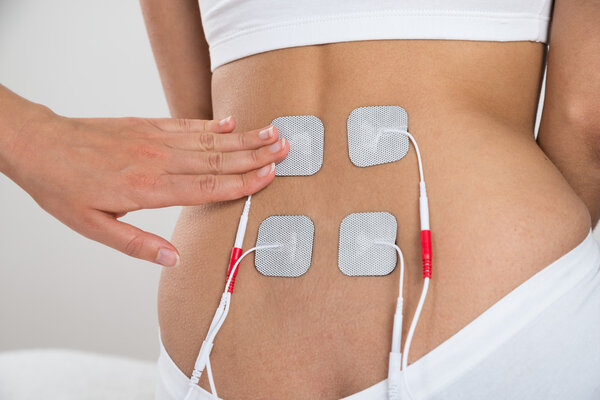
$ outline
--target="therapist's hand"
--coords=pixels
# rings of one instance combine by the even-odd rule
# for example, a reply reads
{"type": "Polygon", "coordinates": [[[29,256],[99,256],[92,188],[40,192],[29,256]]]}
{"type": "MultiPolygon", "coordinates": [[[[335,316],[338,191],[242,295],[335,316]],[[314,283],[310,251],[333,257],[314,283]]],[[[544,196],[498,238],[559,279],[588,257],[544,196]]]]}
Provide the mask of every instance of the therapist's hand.
{"type": "Polygon", "coordinates": [[[27,191],[42,208],[73,229],[87,237],[107,245],[131,256],[168,266],[176,265],[180,259],[175,247],[165,239],[122,222],[117,219],[134,210],[180,205],[193,205],[239,198],[259,191],[274,179],[274,164],[285,158],[289,150],[288,142],[279,139],[276,127],[267,127],[247,132],[232,133],[236,124],[232,118],[216,121],[177,119],[116,118],[112,119],[74,119],[61,117],[44,108],[25,123],[11,138],[4,154],[5,174],[27,191]]]}

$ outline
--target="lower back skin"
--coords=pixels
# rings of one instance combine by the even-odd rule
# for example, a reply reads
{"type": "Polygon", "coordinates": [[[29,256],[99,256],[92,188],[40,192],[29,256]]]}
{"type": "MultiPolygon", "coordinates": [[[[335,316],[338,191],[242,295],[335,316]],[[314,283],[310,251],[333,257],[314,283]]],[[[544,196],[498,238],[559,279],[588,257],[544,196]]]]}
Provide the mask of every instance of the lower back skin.
{"type": "MultiPolygon", "coordinates": [[[[230,313],[216,340],[211,359],[217,387],[221,398],[266,399],[334,399],[353,394],[386,378],[394,307],[398,292],[399,268],[386,277],[345,277],[337,267],[338,229],[343,217],[354,212],[389,211],[398,219],[398,241],[406,260],[404,338],[419,299],[421,284],[417,159],[413,148],[398,162],[366,168],[354,167],[348,156],[346,120],[353,108],[375,105],[399,105],[408,111],[409,129],[420,145],[428,191],[434,260],[432,281],[410,352],[409,365],[438,346],[527,279],[581,242],[591,227],[587,208],[536,144],[533,131],[544,58],[544,44],[529,42],[501,43],[421,40],[340,43],[284,49],[255,55],[221,66],[213,74],[213,108],[215,117],[235,116],[238,131],[264,126],[280,115],[316,115],[326,126],[323,169],[311,177],[277,177],[273,183],[253,197],[244,249],[254,246],[260,222],[270,215],[307,215],[315,222],[312,264],[307,273],[297,278],[263,277],[254,267],[252,254],[241,263],[230,313]]],[[[180,267],[162,270],[158,301],[162,340],[172,359],[189,376],[219,299],[244,200],[183,208],[172,239],[182,255],[180,267]]],[[[204,375],[200,385],[209,388],[204,375]]]]}

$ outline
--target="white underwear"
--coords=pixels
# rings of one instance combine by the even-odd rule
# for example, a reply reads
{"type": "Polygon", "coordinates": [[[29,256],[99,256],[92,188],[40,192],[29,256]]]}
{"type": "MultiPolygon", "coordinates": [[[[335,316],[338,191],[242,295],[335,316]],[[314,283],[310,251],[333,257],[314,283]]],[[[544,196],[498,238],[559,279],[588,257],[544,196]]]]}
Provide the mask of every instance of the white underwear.
{"type": "MultiPolygon", "coordinates": [[[[501,399],[551,400],[559,399],[596,400],[600,398],[600,247],[594,238],[591,231],[580,244],[520,285],[450,338],[408,367],[407,371],[410,388],[416,400],[501,399]]],[[[183,400],[188,390],[189,378],[174,364],[161,342],[161,351],[158,363],[157,400],[183,400]]],[[[387,400],[387,381],[385,380],[343,399],[348,400],[387,400]]],[[[210,393],[196,386],[194,400],[214,400],[210,393]]]]}

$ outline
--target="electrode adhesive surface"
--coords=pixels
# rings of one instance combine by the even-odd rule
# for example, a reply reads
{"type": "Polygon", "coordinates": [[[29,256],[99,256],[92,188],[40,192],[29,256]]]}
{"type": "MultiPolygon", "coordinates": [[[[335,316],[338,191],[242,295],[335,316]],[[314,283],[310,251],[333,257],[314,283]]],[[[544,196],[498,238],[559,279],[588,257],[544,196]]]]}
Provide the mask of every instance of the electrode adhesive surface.
{"type": "Polygon", "coordinates": [[[315,174],[321,168],[323,161],[324,133],[324,127],[320,119],[315,116],[307,115],[300,116],[289,116],[279,117],[270,122],[278,129],[280,138],[284,138],[289,141],[290,149],[286,158],[277,164],[275,170],[277,176],[306,176],[315,174]]]}
{"type": "Polygon", "coordinates": [[[375,242],[383,242],[394,244],[396,240],[397,224],[396,218],[388,212],[367,212],[350,214],[344,218],[340,226],[338,257],[338,266],[341,272],[349,276],[382,276],[391,273],[396,266],[397,257],[396,250],[391,246],[375,242]]]}
{"type": "Polygon", "coordinates": [[[267,217],[260,225],[256,245],[258,246],[277,244],[281,247],[265,249],[256,249],[255,266],[260,273],[267,276],[282,277],[297,277],[303,275],[309,268],[311,263],[314,233],[314,224],[310,218],[300,215],[280,215],[267,217]]]}
{"type": "Polygon", "coordinates": [[[407,132],[408,126],[408,117],[406,111],[400,106],[369,106],[354,109],[348,118],[347,123],[349,156],[353,164],[359,167],[365,167],[398,161],[406,155],[409,149],[409,138],[401,132],[407,132]]]}

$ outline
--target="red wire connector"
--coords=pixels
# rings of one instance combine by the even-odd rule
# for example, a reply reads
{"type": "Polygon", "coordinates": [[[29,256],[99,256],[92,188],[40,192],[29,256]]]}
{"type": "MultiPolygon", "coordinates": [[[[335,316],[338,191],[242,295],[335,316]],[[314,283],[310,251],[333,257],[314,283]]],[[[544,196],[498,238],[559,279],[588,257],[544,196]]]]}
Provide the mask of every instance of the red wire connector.
{"type": "MultiPolygon", "coordinates": [[[[231,274],[231,272],[236,262],[237,262],[240,257],[242,253],[242,248],[236,247],[234,247],[231,252],[230,260],[229,265],[227,272],[226,281],[228,280],[231,274]]],[[[227,290],[229,293],[233,293],[235,282],[236,276],[239,270],[239,268],[237,268],[235,272],[231,281],[227,290]]]]}
{"type": "Polygon", "coordinates": [[[431,278],[432,272],[432,257],[431,234],[431,230],[421,230],[421,250],[422,258],[423,274],[423,278],[431,278]]]}
{"type": "MultiPolygon", "coordinates": [[[[246,230],[248,219],[249,212],[251,204],[251,194],[247,200],[244,206],[240,219],[233,248],[232,248],[229,265],[227,270],[226,283],[229,279],[230,275],[234,266],[242,254],[243,242],[246,230]]],[[[229,293],[233,293],[236,275],[239,270],[239,268],[235,271],[227,290],[229,293]]]]}
{"type": "Polygon", "coordinates": [[[432,272],[432,251],[431,234],[429,224],[429,213],[428,200],[425,182],[421,180],[420,185],[420,196],[419,200],[420,206],[421,234],[421,248],[423,272],[423,278],[431,278],[432,272]]]}

